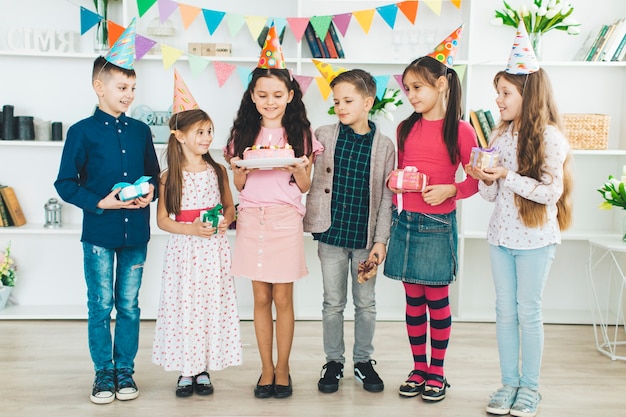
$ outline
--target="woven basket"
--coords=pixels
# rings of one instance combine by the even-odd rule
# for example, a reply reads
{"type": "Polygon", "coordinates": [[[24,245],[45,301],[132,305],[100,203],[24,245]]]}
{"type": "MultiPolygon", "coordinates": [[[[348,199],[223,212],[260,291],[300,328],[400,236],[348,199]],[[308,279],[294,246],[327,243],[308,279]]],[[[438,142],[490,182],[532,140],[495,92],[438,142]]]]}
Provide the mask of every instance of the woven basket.
{"type": "Polygon", "coordinates": [[[607,149],[608,145],[608,136],[610,120],[609,115],[603,114],[563,114],[562,117],[565,129],[565,133],[574,149],[607,149]]]}

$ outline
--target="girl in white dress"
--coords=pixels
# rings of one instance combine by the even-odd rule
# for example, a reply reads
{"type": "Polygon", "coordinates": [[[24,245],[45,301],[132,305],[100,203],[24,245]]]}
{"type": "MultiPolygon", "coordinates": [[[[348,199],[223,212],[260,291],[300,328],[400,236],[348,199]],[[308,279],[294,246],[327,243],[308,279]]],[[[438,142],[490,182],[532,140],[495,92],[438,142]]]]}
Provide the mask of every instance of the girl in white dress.
{"type": "Polygon", "coordinates": [[[225,233],[236,214],[225,168],[214,161],[208,152],[212,139],[213,123],[203,110],[195,109],[176,113],[170,120],[171,131],[167,151],[168,170],[164,171],[160,178],[157,223],[159,228],[171,233],[165,252],[160,301],[153,345],[152,361],[166,370],[180,371],[176,392],[176,396],[185,397],[193,394],[208,395],[214,391],[207,370],[221,370],[228,366],[242,364],[242,348],[234,280],[230,274],[231,257],[229,244],[225,233]]]}

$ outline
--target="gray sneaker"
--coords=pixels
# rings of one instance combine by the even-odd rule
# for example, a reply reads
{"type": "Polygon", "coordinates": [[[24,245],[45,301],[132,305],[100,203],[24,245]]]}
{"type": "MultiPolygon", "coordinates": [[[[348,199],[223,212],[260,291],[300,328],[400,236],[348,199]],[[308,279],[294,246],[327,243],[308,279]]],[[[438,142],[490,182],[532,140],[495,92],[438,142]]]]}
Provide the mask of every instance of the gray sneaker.
{"type": "Polygon", "coordinates": [[[534,417],[537,413],[539,403],[541,399],[539,392],[526,387],[519,387],[517,394],[516,399],[510,411],[511,416],[520,417],[534,417]]]}
{"type": "Polygon", "coordinates": [[[489,402],[486,408],[486,412],[491,414],[500,415],[508,415],[515,401],[518,389],[518,388],[507,385],[504,385],[492,394],[489,402]]]}

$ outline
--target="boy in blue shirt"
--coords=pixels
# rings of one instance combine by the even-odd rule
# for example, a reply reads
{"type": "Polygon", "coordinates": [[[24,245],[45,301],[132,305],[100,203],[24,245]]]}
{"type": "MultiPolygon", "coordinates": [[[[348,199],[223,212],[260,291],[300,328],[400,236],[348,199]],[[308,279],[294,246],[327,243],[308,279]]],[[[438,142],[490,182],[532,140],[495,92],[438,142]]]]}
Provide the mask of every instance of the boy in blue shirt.
{"type": "Polygon", "coordinates": [[[84,259],[84,269],[88,300],[88,335],[90,352],[96,374],[90,400],[97,404],[111,403],[115,398],[126,400],[137,398],[139,392],[133,379],[134,361],[138,347],[140,310],[138,306],[138,296],[150,233],[150,203],[155,197],[156,183],[160,171],[149,126],[125,115],[134,98],[136,72],[133,68],[134,44],[134,19],[106,57],[99,57],[94,61],[92,79],[93,87],[98,97],[98,106],[93,115],[71,126],[68,131],[55,187],[61,198],[83,210],[82,240],[84,259]],[[125,202],[118,198],[121,188],[111,188],[119,182],[133,182],[145,175],[151,177],[148,194],[125,202]],[[115,337],[113,341],[110,326],[112,308],[116,309],[115,337]],[[132,43],[132,53],[126,50],[132,43]]]}
{"type": "Polygon", "coordinates": [[[368,117],[376,95],[376,82],[368,72],[356,69],[338,74],[330,83],[334,98],[334,109],[340,123],[319,127],[314,134],[324,146],[324,152],[316,157],[311,187],[306,199],[306,214],[304,218],[304,230],[311,232],[317,242],[323,280],[323,340],[326,359],[318,385],[319,392],[328,393],[337,392],[342,377],[345,359],[344,354],[343,320],[350,270],[353,301],[355,308],[353,360],[355,377],[368,392],[381,392],[384,388],[384,383],[372,366],[377,363],[371,358],[376,319],[375,290],[375,277],[362,283],[358,281],[358,264],[364,260],[379,265],[385,259],[387,241],[389,237],[392,213],[392,192],[384,185],[395,164],[395,148],[391,139],[381,133],[368,117]]]}

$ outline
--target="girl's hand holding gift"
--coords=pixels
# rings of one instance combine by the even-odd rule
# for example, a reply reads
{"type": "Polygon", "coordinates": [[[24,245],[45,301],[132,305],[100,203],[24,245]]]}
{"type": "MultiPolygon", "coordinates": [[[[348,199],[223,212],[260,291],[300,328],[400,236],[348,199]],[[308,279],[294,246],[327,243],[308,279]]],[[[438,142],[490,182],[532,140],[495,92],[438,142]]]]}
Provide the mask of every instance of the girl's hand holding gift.
{"type": "Polygon", "coordinates": [[[477,168],[470,165],[472,164],[467,164],[465,167],[465,172],[470,176],[475,179],[482,181],[489,186],[493,184],[493,182],[500,178],[505,178],[508,173],[508,169],[501,166],[494,167],[490,168],[477,168]]]}
{"type": "Polygon", "coordinates": [[[201,217],[197,217],[193,223],[189,224],[190,230],[190,234],[195,236],[207,238],[213,236],[217,232],[218,228],[213,227],[211,223],[203,222],[201,217]]]}

